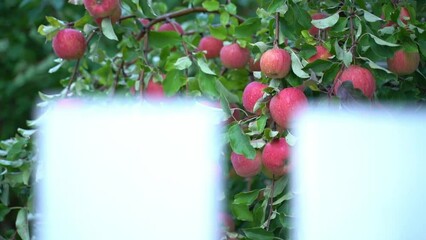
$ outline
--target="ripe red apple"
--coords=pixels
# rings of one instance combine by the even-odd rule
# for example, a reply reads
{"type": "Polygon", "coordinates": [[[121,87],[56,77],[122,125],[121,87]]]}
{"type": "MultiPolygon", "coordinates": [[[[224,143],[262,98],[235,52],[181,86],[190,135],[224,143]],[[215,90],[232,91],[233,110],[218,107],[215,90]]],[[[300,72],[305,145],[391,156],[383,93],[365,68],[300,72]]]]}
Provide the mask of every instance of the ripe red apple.
{"type": "Polygon", "coordinates": [[[120,0],[83,0],[83,3],[86,9],[89,13],[89,14],[95,18],[102,18],[107,17],[112,15],[115,9],[120,8],[120,0]]]}
{"type": "Polygon", "coordinates": [[[257,151],[255,158],[252,160],[247,158],[243,155],[238,154],[232,151],[231,156],[231,162],[233,166],[234,169],[239,176],[244,177],[251,177],[257,175],[260,171],[262,166],[261,163],[261,153],[257,151]]]}
{"type": "Polygon", "coordinates": [[[288,160],[290,153],[290,148],[287,143],[285,138],[278,138],[280,139],[275,139],[265,145],[262,154],[262,163],[264,167],[268,172],[272,174],[274,178],[281,177],[289,172],[289,167],[288,160]]]}
{"type": "Polygon", "coordinates": [[[366,97],[372,98],[375,91],[376,86],[374,77],[368,69],[361,67],[357,65],[352,65],[345,69],[339,74],[337,76],[334,83],[334,94],[337,94],[337,92],[342,83],[346,81],[351,81],[354,88],[361,90],[366,97]]]}
{"type": "Polygon", "coordinates": [[[68,60],[81,58],[85,54],[86,45],[85,38],[82,32],[74,29],[67,28],[59,31],[52,41],[52,44],[54,51],[58,57],[68,60]]]}
{"type": "Polygon", "coordinates": [[[270,100],[269,108],[272,119],[276,122],[278,126],[283,128],[287,128],[290,121],[300,110],[307,106],[308,102],[304,92],[297,88],[292,87],[286,88],[282,90],[270,100]]]}
{"type": "MultiPolygon", "coordinates": [[[[263,89],[264,89],[269,86],[268,85],[258,82],[253,82],[249,83],[245,88],[242,95],[242,101],[244,108],[248,111],[252,113],[254,113],[253,109],[256,103],[263,95],[264,94],[263,89]]],[[[260,110],[256,111],[256,114],[260,114],[260,110]]]]}
{"type": "MultiPolygon", "coordinates": [[[[312,20],[316,20],[323,19],[327,17],[328,17],[328,15],[324,13],[316,13],[311,16],[312,20]]],[[[319,29],[313,25],[312,25],[310,29],[309,28],[309,33],[313,36],[317,36],[319,33],[320,29],[319,29]]]]}
{"type": "Polygon", "coordinates": [[[291,59],[290,55],[286,50],[278,48],[275,48],[268,50],[262,54],[260,61],[260,66],[261,70],[267,77],[274,78],[282,78],[287,76],[290,71],[291,65],[291,59]]]}
{"type": "Polygon", "coordinates": [[[223,41],[222,41],[211,36],[206,36],[202,38],[199,43],[198,48],[201,51],[205,51],[207,52],[205,55],[207,59],[215,58],[220,56],[220,52],[223,46],[223,41]]]}
{"type": "Polygon", "coordinates": [[[327,48],[321,45],[317,45],[316,48],[316,52],[318,52],[307,60],[310,64],[311,63],[317,60],[317,59],[321,59],[326,60],[330,57],[331,57],[331,55],[327,48]]]}
{"type": "Polygon", "coordinates": [[[248,62],[250,55],[249,50],[245,48],[241,48],[237,43],[235,43],[225,46],[223,46],[220,52],[220,58],[222,62],[223,65],[227,68],[233,69],[237,69],[244,68],[248,62]]]}
{"type": "Polygon", "coordinates": [[[165,31],[173,31],[177,32],[182,35],[183,33],[184,35],[184,31],[180,24],[176,22],[168,22],[163,24],[159,27],[158,31],[162,32],[165,31]]]}
{"type": "Polygon", "coordinates": [[[399,50],[397,51],[396,51],[393,57],[388,59],[387,58],[388,69],[398,75],[408,75],[416,71],[420,62],[420,56],[418,51],[412,52],[407,52],[403,50],[399,50]]]}
{"type": "MultiPolygon", "coordinates": [[[[118,22],[121,17],[121,13],[122,13],[121,7],[118,7],[118,8],[114,10],[111,16],[107,16],[111,18],[111,23],[113,24],[118,22]]],[[[101,26],[102,20],[105,18],[95,18],[95,22],[100,26],[101,26]]]]}
{"type": "Polygon", "coordinates": [[[261,71],[260,64],[260,60],[255,61],[253,58],[250,58],[249,61],[249,70],[252,72],[257,71],[261,71]]]}
{"type": "Polygon", "coordinates": [[[152,78],[151,78],[148,83],[145,90],[146,97],[150,99],[162,99],[166,96],[165,95],[163,87],[161,83],[154,82],[152,78]]]}

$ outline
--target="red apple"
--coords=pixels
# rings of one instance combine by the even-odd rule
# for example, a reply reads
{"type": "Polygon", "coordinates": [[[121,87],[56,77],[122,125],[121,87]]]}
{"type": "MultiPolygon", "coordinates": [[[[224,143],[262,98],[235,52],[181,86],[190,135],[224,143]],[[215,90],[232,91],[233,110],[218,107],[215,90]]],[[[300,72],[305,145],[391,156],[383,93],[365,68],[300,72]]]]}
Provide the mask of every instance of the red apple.
{"type": "Polygon", "coordinates": [[[52,41],[52,44],[54,51],[58,57],[68,60],[81,58],[84,54],[86,47],[85,37],[84,37],[83,33],[77,30],[68,28],[59,31],[52,41]]]}
{"type": "Polygon", "coordinates": [[[412,52],[407,52],[403,50],[399,50],[397,51],[396,51],[393,57],[388,59],[387,58],[388,69],[398,75],[408,75],[416,71],[420,62],[420,56],[418,51],[412,52]]]}
{"type": "MultiPolygon", "coordinates": [[[[254,113],[254,107],[256,103],[263,95],[264,94],[263,89],[264,89],[269,86],[268,85],[258,82],[253,82],[249,83],[245,88],[242,95],[242,101],[244,108],[248,111],[252,113],[254,113]]],[[[256,114],[260,114],[260,110],[256,111],[256,114]]]]}
{"type": "Polygon", "coordinates": [[[83,0],[83,3],[86,9],[89,13],[89,14],[95,18],[102,18],[107,17],[112,15],[114,11],[118,8],[120,8],[120,1],[118,0],[83,0]]]}
{"type": "Polygon", "coordinates": [[[148,83],[145,90],[146,97],[152,99],[163,99],[165,96],[164,90],[162,84],[160,83],[154,82],[152,78],[151,78],[148,83]]]}
{"type": "Polygon", "coordinates": [[[280,138],[272,141],[266,144],[263,150],[262,155],[262,163],[264,167],[268,172],[272,174],[275,179],[286,174],[289,172],[289,167],[288,160],[290,153],[290,148],[287,143],[285,138],[280,138]]]}
{"type": "MultiPolygon", "coordinates": [[[[111,18],[111,23],[113,24],[117,22],[118,22],[121,17],[121,13],[122,13],[121,7],[118,7],[118,8],[114,10],[111,16],[107,16],[111,18]]],[[[105,18],[95,18],[95,22],[100,26],[101,26],[102,20],[105,18]]]]}
{"type": "Polygon", "coordinates": [[[260,61],[260,66],[261,70],[267,77],[274,78],[283,78],[289,74],[291,67],[291,59],[290,55],[286,50],[278,48],[274,48],[269,50],[262,54],[260,61]]]}
{"type": "MultiPolygon", "coordinates": [[[[324,13],[316,13],[311,16],[312,20],[316,20],[323,19],[327,17],[328,17],[328,15],[324,13]]],[[[310,29],[309,28],[309,33],[313,36],[317,36],[319,33],[320,29],[319,29],[313,25],[312,25],[310,29]]]]}
{"type": "Polygon", "coordinates": [[[253,58],[250,58],[249,61],[249,70],[252,72],[257,71],[261,71],[260,64],[260,60],[255,61],[253,58]]]}
{"type": "Polygon", "coordinates": [[[337,76],[334,83],[334,94],[337,94],[337,92],[342,83],[346,81],[351,81],[354,88],[361,90],[366,97],[372,98],[375,91],[376,86],[374,77],[368,69],[356,65],[352,65],[345,69],[339,74],[337,76]]]}
{"type": "Polygon", "coordinates": [[[176,22],[168,22],[163,24],[159,27],[158,31],[162,32],[165,31],[173,31],[177,32],[182,35],[183,33],[184,35],[184,31],[180,24],[176,22]]]}
{"type": "Polygon", "coordinates": [[[317,45],[319,46],[316,46],[316,52],[318,52],[307,60],[310,64],[318,59],[327,60],[331,55],[327,48],[321,45],[317,45]]]}
{"type": "Polygon", "coordinates": [[[234,221],[232,217],[229,213],[225,212],[220,212],[220,216],[219,214],[221,224],[227,231],[231,232],[235,231],[235,225],[234,221]]]}
{"type": "Polygon", "coordinates": [[[220,52],[223,46],[223,41],[222,41],[211,36],[206,36],[202,38],[199,43],[198,48],[201,51],[205,51],[207,52],[205,55],[207,59],[215,58],[220,56],[220,52]]]}
{"type": "Polygon", "coordinates": [[[292,87],[290,88],[286,88],[282,90],[270,100],[269,108],[272,119],[276,122],[278,126],[283,128],[287,128],[289,123],[294,116],[302,109],[307,106],[308,102],[304,92],[297,88],[292,87]]]}
{"type": "Polygon", "coordinates": [[[223,47],[222,48],[220,52],[220,58],[221,60],[223,65],[227,68],[233,69],[237,69],[244,68],[248,62],[250,55],[249,50],[245,48],[241,48],[237,43],[234,43],[223,47]]]}
{"type": "Polygon", "coordinates": [[[252,160],[247,158],[243,155],[238,154],[232,151],[231,156],[231,162],[233,166],[234,169],[239,176],[244,177],[251,177],[257,175],[260,171],[262,166],[261,163],[261,153],[257,151],[255,158],[252,160]]]}

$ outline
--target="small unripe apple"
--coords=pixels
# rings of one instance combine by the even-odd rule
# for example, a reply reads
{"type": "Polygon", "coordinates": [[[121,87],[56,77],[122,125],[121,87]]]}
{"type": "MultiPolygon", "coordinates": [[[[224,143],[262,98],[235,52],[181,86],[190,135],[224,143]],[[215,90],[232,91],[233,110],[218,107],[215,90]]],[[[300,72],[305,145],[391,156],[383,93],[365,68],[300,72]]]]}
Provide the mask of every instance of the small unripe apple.
{"type": "Polygon", "coordinates": [[[95,18],[102,18],[107,17],[112,15],[115,9],[120,8],[120,1],[118,0],[83,0],[83,3],[86,9],[89,13],[89,14],[95,18]]]}
{"type": "MultiPolygon", "coordinates": [[[[323,19],[327,17],[328,17],[328,15],[324,13],[316,13],[311,16],[312,20],[316,20],[323,19]]],[[[313,25],[312,25],[310,29],[309,28],[309,33],[313,36],[317,36],[319,33],[320,29],[319,29],[313,25]]]]}
{"type": "Polygon", "coordinates": [[[241,48],[237,43],[235,43],[225,46],[223,46],[220,52],[220,58],[222,62],[223,65],[227,68],[233,69],[237,69],[244,68],[248,62],[250,55],[249,50],[245,48],[241,48]]]}
{"type": "MultiPolygon", "coordinates": [[[[111,16],[107,16],[111,18],[111,23],[113,24],[118,22],[121,17],[121,13],[122,13],[121,7],[118,7],[118,8],[114,10],[111,16]]],[[[100,26],[101,26],[102,20],[105,18],[95,18],[95,22],[100,26]]]]}
{"type": "Polygon", "coordinates": [[[374,77],[371,72],[367,69],[357,65],[351,65],[345,69],[339,74],[337,76],[334,83],[334,94],[337,94],[339,88],[343,82],[348,81],[352,82],[354,88],[361,90],[366,97],[372,98],[376,88],[376,85],[374,77]]]}
{"type": "Polygon", "coordinates": [[[262,163],[264,167],[268,172],[272,174],[274,178],[282,176],[289,172],[289,167],[288,160],[290,153],[290,148],[287,143],[285,138],[278,138],[280,139],[275,139],[265,145],[262,154],[262,163]]]}
{"type": "Polygon", "coordinates": [[[177,32],[182,35],[183,33],[184,35],[184,31],[180,24],[176,22],[169,22],[161,25],[158,30],[159,32],[168,31],[173,31],[177,32]]]}
{"type": "Polygon", "coordinates": [[[231,162],[233,166],[234,169],[239,176],[244,177],[251,177],[257,175],[261,170],[262,165],[261,164],[261,153],[257,151],[255,158],[252,160],[247,158],[243,155],[238,154],[232,151],[231,156],[231,162]]]}
{"type": "MultiPolygon", "coordinates": [[[[268,85],[258,82],[254,81],[254,82],[249,83],[245,88],[242,95],[242,101],[244,108],[248,111],[252,113],[254,113],[254,107],[256,103],[263,95],[264,94],[263,89],[264,89],[269,86],[268,85]]],[[[256,114],[260,115],[260,113],[259,109],[256,113],[256,114]]]]}
{"type": "Polygon", "coordinates": [[[202,38],[199,43],[198,48],[201,51],[206,51],[206,53],[205,55],[207,59],[215,58],[220,56],[220,52],[223,46],[223,41],[220,40],[211,36],[206,36],[202,38]]]}
{"type": "Polygon", "coordinates": [[[403,50],[399,50],[397,51],[396,51],[393,57],[388,59],[387,60],[388,69],[398,75],[408,75],[416,71],[420,62],[420,56],[418,51],[411,52],[407,52],[403,50]]]}
{"type": "Polygon", "coordinates": [[[327,60],[331,55],[327,48],[321,45],[317,45],[316,48],[316,52],[318,52],[307,60],[310,64],[318,59],[327,60]]]}
{"type": "Polygon", "coordinates": [[[271,78],[283,78],[289,74],[291,67],[291,59],[290,55],[286,50],[278,48],[274,48],[269,50],[268,50],[262,54],[260,61],[260,66],[262,73],[271,78]]]}
{"type": "Polygon", "coordinates": [[[290,88],[286,88],[282,90],[276,95],[271,99],[269,106],[270,113],[272,118],[277,124],[279,126],[283,128],[287,128],[289,123],[294,116],[300,111],[307,106],[308,102],[304,92],[297,88],[291,87],[290,88]]]}
{"type": "Polygon", "coordinates": [[[250,58],[249,61],[249,70],[252,72],[257,71],[261,71],[260,62],[260,60],[255,61],[253,58],[250,58]]]}
{"type": "Polygon", "coordinates": [[[83,33],[77,30],[68,28],[59,31],[52,41],[52,44],[54,51],[58,57],[68,60],[81,58],[84,54],[86,47],[85,37],[84,37],[83,33]]]}

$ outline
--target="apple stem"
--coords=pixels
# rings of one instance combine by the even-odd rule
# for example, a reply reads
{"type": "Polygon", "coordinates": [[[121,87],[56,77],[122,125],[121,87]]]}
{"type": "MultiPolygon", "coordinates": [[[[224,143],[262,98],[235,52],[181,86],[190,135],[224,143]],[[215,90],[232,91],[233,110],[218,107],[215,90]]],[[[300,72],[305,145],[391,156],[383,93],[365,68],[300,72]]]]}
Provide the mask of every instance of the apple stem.
{"type": "Polygon", "coordinates": [[[275,15],[275,32],[274,43],[273,41],[274,48],[278,48],[279,44],[280,25],[279,22],[279,12],[276,12],[275,15]]]}
{"type": "MultiPolygon", "coordinates": [[[[165,21],[169,19],[171,19],[187,15],[193,13],[211,13],[220,14],[220,12],[218,11],[209,11],[205,8],[201,7],[193,7],[195,8],[190,8],[184,9],[169,13],[159,16],[151,21],[143,28],[142,29],[136,38],[138,40],[142,39],[147,32],[147,29],[149,29],[154,25],[157,23],[165,21]]],[[[230,15],[236,18],[240,24],[246,20],[240,16],[233,14],[232,15],[230,15]]]]}
{"type": "Polygon", "coordinates": [[[269,230],[270,223],[273,211],[273,197],[275,185],[275,182],[274,175],[272,175],[272,181],[270,195],[268,201],[269,199],[269,212],[266,224],[266,230],[269,230]]]}
{"type": "Polygon", "coordinates": [[[67,88],[65,96],[68,96],[69,93],[71,88],[72,83],[74,82],[77,76],[77,74],[79,67],[81,59],[80,57],[78,60],[77,58],[77,61],[75,65],[71,76],[69,82],[67,86],[67,88]]]}

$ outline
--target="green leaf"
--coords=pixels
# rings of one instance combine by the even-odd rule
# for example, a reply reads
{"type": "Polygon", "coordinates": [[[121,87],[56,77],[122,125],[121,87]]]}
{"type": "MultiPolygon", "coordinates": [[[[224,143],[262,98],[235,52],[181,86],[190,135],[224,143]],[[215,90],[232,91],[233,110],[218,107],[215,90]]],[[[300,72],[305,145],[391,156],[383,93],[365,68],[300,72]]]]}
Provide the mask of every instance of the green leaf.
{"type": "Polygon", "coordinates": [[[184,57],[179,58],[174,65],[178,70],[183,70],[188,68],[192,65],[192,61],[191,60],[188,56],[184,56],[184,57]]]}
{"type": "Polygon", "coordinates": [[[216,88],[217,90],[220,94],[222,96],[229,102],[232,103],[240,103],[240,98],[228,90],[222,83],[219,79],[216,79],[215,84],[216,82],[216,88]]]}
{"type": "Polygon", "coordinates": [[[230,2],[225,6],[225,10],[229,13],[235,15],[237,13],[237,9],[236,5],[230,2]]]}
{"type": "Polygon", "coordinates": [[[258,197],[260,190],[261,189],[259,189],[248,192],[241,192],[235,195],[234,198],[233,204],[240,204],[251,205],[258,197]]]}
{"type": "Polygon", "coordinates": [[[166,31],[162,32],[154,31],[150,31],[148,36],[149,46],[155,48],[162,48],[180,43],[181,43],[181,39],[180,34],[174,31],[166,31]]]}
{"type": "Polygon", "coordinates": [[[184,86],[186,82],[186,78],[184,76],[182,71],[177,70],[173,70],[168,72],[166,77],[163,82],[164,91],[167,96],[172,96],[176,94],[182,86],[184,86]]]}
{"type": "Polygon", "coordinates": [[[294,193],[292,192],[287,192],[287,193],[280,197],[272,203],[274,204],[272,205],[277,205],[282,203],[282,202],[290,200],[294,198],[294,193]]]}
{"type": "Polygon", "coordinates": [[[104,36],[111,40],[119,41],[118,40],[118,38],[115,33],[111,22],[111,19],[108,17],[103,19],[101,24],[102,30],[102,34],[103,32],[104,36]]]}
{"type": "Polygon", "coordinates": [[[384,20],[379,17],[371,13],[366,10],[363,10],[364,14],[364,19],[368,22],[373,22],[382,21],[384,20]]]}
{"type": "Polygon", "coordinates": [[[18,234],[22,239],[23,240],[30,240],[29,230],[28,221],[27,215],[28,215],[27,211],[25,208],[21,208],[18,213],[17,216],[16,221],[15,223],[18,234]]]}
{"type": "Polygon", "coordinates": [[[291,57],[291,64],[293,73],[300,78],[309,78],[309,74],[302,70],[303,68],[303,66],[298,56],[291,50],[290,49],[291,57]]]}
{"type": "Polygon", "coordinates": [[[209,11],[214,11],[219,10],[220,5],[218,1],[214,0],[210,0],[208,1],[204,1],[202,4],[203,7],[205,8],[209,11]]]}
{"type": "Polygon", "coordinates": [[[365,61],[366,61],[370,68],[375,69],[381,70],[384,71],[389,74],[392,74],[392,72],[391,72],[387,69],[380,66],[374,62],[367,58],[363,57],[359,57],[359,58],[364,60],[365,61]]]}
{"type": "Polygon", "coordinates": [[[153,9],[152,4],[153,6],[152,0],[143,0],[145,1],[134,1],[135,4],[139,5],[139,2],[141,3],[141,9],[144,15],[150,18],[155,18],[157,15],[153,9]]]}
{"type": "Polygon", "coordinates": [[[48,41],[52,40],[53,38],[57,33],[60,29],[61,28],[50,26],[40,25],[38,29],[38,33],[43,36],[45,36],[48,41]]]}
{"type": "Polygon", "coordinates": [[[370,33],[367,34],[375,41],[373,42],[377,43],[379,45],[393,47],[397,47],[401,45],[397,44],[385,41],[386,40],[381,39],[378,37],[370,33]]]}
{"type": "Polygon", "coordinates": [[[198,58],[197,61],[198,66],[199,66],[201,71],[207,74],[214,75],[216,75],[210,68],[203,58],[198,58]]]}
{"type": "MultiPolygon", "coordinates": [[[[206,74],[200,71],[197,75],[198,84],[200,89],[203,93],[207,95],[216,97],[220,95],[219,94],[216,88],[216,86],[215,77],[211,75],[206,74]]],[[[229,105],[228,108],[229,110],[229,105]]]]}
{"type": "Polygon", "coordinates": [[[228,24],[230,17],[230,16],[228,12],[222,12],[220,15],[220,22],[222,26],[226,26],[228,24]]]}
{"type": "Polygon", "coordinates": [[[242,154],[243,155],[249,159],[254,159],[256,155],[256,151],[255,150],[250,143],[250,140],[247,135],[245,135],[238,124],[234,124],[229,127],[228,131],[228,135],[230,142],[231,147],[234,152],[238,154],[242,154]]]}
{"type": "Polygon", "coordinates": [[[11,210],[11,209],[1,203],[0,204],[0,222],[3,222],[5,217],[11,210]]]}
{"type": "Polygon", "coordinates": [[[315,72],[322,72],[330,68],[333,64],[331,61],[329,61],[321,59],[317,59],[317,60],[311,63],[307,64],[304,68],[305,69],[311,69],[315,72]]]}
{"type": "Polygon", "coordinates": [[[251,240],[273,240],[274,238],[274,234],[271,232],[269,232],[262,228],[258,227],[255,228],[243,229],[243,231],[247,237],[251,240]]]}
{"type": "Polygon", "coordinates": [[[61,67],[65,62],[66,61],[61,61],[60,63],[53,67],[48,70],[48,73],[53,73],[59,70],[61,67]]]}
{"type": "Polygon", "coordinates": [[[261,26],[261,19],[259,18],[252,18],[248,19],[243,23],[235,28],[235,36],[238,38],[250,37],[256,33],[259,29],[261,26]]]}
{"type": "Polygon", "coordinates": [[[24,163],[24,160],[20,159],[12,161],[3,159],[0,159],[0,166],[8,167],[17,168],[21,167],[24,163]]]}
{"type": "Polygon", "coordinates": [[[339,46],[338,41],[335,41],[334,48],[335,46],[336,55],[337,59],[341,60],[346,65],[344,66],[348,66],[352,63],[353,57],[352,53],[350,51],[346,51],[346,49],[343,49],[339,46]]]}
{"type": "Polygon", "coordinates": [[[55,18],[51,16],[46,16],[46,20],[48,21],[51,26],[59,28],[64,27],[67,25],[62,21],[55,18]]]}
{"type": "Polygon", "coordinates": [[[339,19],[339,12],[336,12],[336,13],[328,17],[323,19],[313,20],[311,22],[314,26],[320,29],[326,29],[326,28],[334,26],[338,21],[339,19]]]}
{"type": "Polygon", "coordinates": [[[337,75],[340,70],[341,66],[340,64],[333,64],[329,69],[325,71],[321,79],[321,83],[324,84],[331,84],[333,82],[337,75]]]}
{"type": "Polygon", "coordinates": [[[253,215],[251,211],[250,213],[249,206],[245,204],[232,204],[231,206],[231,210],[236,219],[243,221],[247,221],[252,222],[253,220],[253,215]]]}
{"type": "Polygon", "coordinates": [[[209,26],[210,34],[214,37],[221,40],[225,40],[227,36],[227,29],[226,27],[221,25],[222,26],[212,27],[214,26],[209,26]]]}

